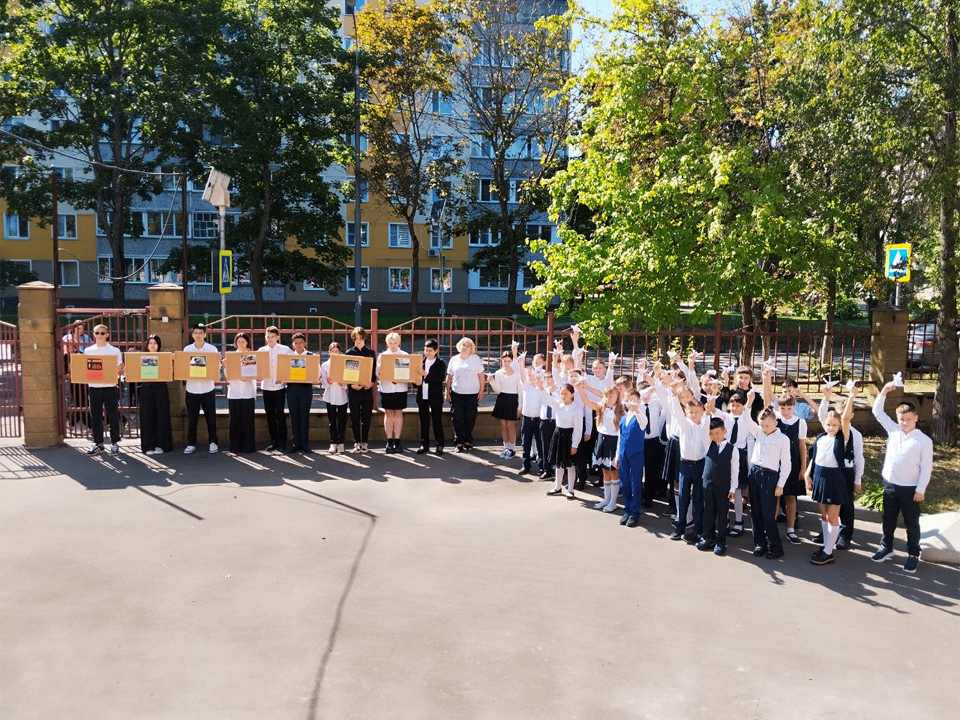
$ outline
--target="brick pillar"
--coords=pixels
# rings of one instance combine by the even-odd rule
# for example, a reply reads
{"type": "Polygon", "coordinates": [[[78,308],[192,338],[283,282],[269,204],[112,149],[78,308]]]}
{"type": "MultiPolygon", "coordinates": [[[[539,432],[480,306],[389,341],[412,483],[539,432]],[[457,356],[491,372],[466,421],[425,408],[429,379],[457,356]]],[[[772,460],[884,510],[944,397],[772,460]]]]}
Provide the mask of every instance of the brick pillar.
{"type": "MultiPolygon", "coordinates": [[[[163,351],[170,352],[181,350],[183,346],[183,313],[184,299],[182,286],[171,283],[162,283],[149,288],[149,325],[148,334],[159,336],[163,351]]],[[[179,381],[168,383],[173,443],[183,443],[185,429],[183,383],[179,381]]]]}
{"type": "Polygon", "coordinates": [[[62,361],[62,353],[58,335],[59,329],[57,318],[56,295],[54,285],[44,282],[31,282],[18,286],[19,307],[18,307],[23,398],[24,440],[27,448],[55,447],[62,444],[61,413],[57,374],[57,363],[62,361]]]}
{"type": "Polygon", "coordinates": [[[870,377],[878,389],[891,380],[896,372],[904,371],[907,367],[908,357],[908,326],[909,316],[906,309],[892,307],[880,307],[873,310],[871,316],[872,335],[871,340],[871,348],[870,377]]]}

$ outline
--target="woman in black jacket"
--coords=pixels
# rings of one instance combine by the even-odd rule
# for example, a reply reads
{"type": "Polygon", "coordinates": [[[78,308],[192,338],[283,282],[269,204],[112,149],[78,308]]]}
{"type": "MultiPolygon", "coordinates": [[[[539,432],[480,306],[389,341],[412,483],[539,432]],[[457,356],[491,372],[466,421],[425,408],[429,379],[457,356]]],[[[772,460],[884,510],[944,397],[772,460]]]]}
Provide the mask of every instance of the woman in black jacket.
{"type": "MultiPolygon", "coordinates": [[[[368,452],[368,441],[373,405],[373,387],[377,380],[377,374],[374,366],[371,383],[359,383],[349,384],[348,397],[352,430],[354,439],[354,452],[368,452]]],[[[372,349],[366,346],[366,340],[367,334],[364,328],[357,325],[350,334],[355,346],[346,351],[345,355],[350,356],[369,357],[375,364],[376,354],[372,349]]]]}
{"type": "Polygon", "coordinates": [[[424,359],[423,376],[418,383],[416,398],[419,411],[421,445],[416,454],[426,454],[429,450],[430,426],[432,422],[436,445],[435,453],[442,456],[445,441],[442,417],[446,375],[446,363],[438,357],[439,346],[436,340],[431,339],[426,341],[424,349],[424,359]]]}

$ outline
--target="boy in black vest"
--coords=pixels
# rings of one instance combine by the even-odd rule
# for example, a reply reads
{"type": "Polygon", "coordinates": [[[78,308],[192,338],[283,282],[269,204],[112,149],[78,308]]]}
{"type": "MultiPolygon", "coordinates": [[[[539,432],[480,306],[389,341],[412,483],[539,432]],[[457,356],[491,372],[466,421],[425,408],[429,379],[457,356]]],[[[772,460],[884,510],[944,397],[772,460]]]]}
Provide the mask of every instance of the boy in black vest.
{"type": "Polygon", "coordinates": [[[729,502],[733,500],[739,481],[740,452],[731,444],[726,441],[726,426],[723,419],[715,417],[710,420],[710,444],[705,456],[702,481],[704,501],[703,538],[697,544],[697,548],[702,551],[713,550],[716,555],[721,556],[725,554],[729,502]]]}

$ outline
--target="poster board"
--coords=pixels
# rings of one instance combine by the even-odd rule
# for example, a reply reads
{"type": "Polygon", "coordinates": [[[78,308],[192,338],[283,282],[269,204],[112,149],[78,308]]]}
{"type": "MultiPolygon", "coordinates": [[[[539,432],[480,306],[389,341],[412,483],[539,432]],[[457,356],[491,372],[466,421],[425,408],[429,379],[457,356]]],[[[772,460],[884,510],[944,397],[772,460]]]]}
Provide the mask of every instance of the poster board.
{"type": "Polygon", "coordinates": [[[128,382],[170,382],[173,378],[173,354],[169,352],[127,352],[125,356],[125,377],[128,382]]]}
{"type": "Polygon", "coordinates": [[[226,380],[231,381],[264,380],[271,378],[270,357],[269,351],[245,351],[243,352],[226,352],[225,357],[225,368],[226,380]]]}
{"type": "Polygon", "coordinates": [[[330,361],[329,381],[334,383],[351,384],[368,384],[372,382],[374,359],[369,357],[340,354],[331,354],[330,361]]]}
{"type": "Polygon", "coordinates": [[[319,383],[320,355],[299,355],[295,353],[288,354],[278,354],[276,362],[277,382],[284,383],[306,383],[315,384],[319,383]]]}
{"type": "Polygon", "coordinates": [[[176,351],[174,355],[174,379],[186,381],[192,380],[199,381],[220,381],[220,354],[212,352],[176,351]]]}
{"type": "Polygon", "coordinates": [[[76,384],[86,384],[90,383],[116,385],[118,381],[118,373],[119,357],[114,355],[86,355],[82,353],[71,353],[70,358],[70,382],[76,384]]]}
{"type": "Polygon", "coordinates": [[[415,383],[422,376],[423,359],[421,354],[380,354],[379,380],[395,383],[415,383]]]}

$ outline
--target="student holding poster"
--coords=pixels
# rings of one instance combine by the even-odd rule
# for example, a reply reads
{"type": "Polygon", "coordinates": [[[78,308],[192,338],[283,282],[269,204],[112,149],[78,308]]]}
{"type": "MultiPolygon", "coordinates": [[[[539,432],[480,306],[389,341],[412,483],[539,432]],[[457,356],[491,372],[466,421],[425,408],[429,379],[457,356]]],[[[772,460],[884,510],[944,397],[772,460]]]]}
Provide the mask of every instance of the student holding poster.
{"type": "MultiPolygon", "coordinates": [[[[400,441],[403,423],[403,411],[407,405],[408,384],[404,382],[396,382],[380,380],[381,406],[385,412],[384,427],[387,440],[386,454],[403,453],[400,441]]],[[[388,348],[377,357],[377,376],[382,378],[382,363],[394,361],[394,357],[408,355],[399,348],[401,339],[398,333],[392,332],[387,335],[386,340],[388,348]]],[[[406,361],[406,378],[409,379],[409,356],[406,361]]],[[[403,375],[402,370],[391,376],[396,380],[403,375]]]]}
{"type": "MultiPolygon", "coordinates": [[[[166,382],[139,382],[137,394],[140,421],[141,449],[145,454],[154,455],[172,451],[172,434],[168,388],[166,382]]],[[[142,379],[156,379],[160,376],[156,357],[140,356],[140,375],[142,379]]],[[[147,339],[145,351],[151,353],[160,353],[162,344],[158,335],[150,335],[147,339]]]]}
{"type": "Polygon", "coordinates": [[[298,451],[308,454],[312,453],[309,444],[309,417],[313,394],[313,380],[319,381],[319,378],[307,378],[307,361],[298,357],[313,354],[306,350],[306,335],[300,331],[292,336],[293,356],[289,359],[290,365],[290,378],[291,382],[287,383],[286,392],[287,404],[290,416],[292,443],[290,450],[291,454],[298,451]]]}
{"type": "Polygon", "coordinates": [[[96,455],[104,450],[104,433],[103,416],[105,411],[109,423],[111,440],[110,453],[115,455],[119,453],[120,432],[119,415],[119,391],[116,381],[109,383],[103,382],[103,370],[102,361],[98,362],[94,357],[113,355],[118,358],[118,371],[123,373],[123,359],[121,351],[107,342],[108,329],[105,325],[99,324],[94,327],[95,344],[86,347],[83,351],[83,356],[92,358],[87,361],[87,372],[93,445],[87,450],[87,455],[96,455]]]}
{"type": "Polygon", "coordinates": [[[259,349],[270,353],[270,379],[266,379],[261,382],[261,388],[270,441],[266,451],[278,451],[282,452],[286,451],[287,430],[284,409],[286,394],[286,383],[276,382],[277,374],[277,356],[281,354],[289,354],[292,350],[287,346],[279,343],[280,331],[276,326],[268,326],[265,331],[266,344],[259,349]]]}
{"type": "MultiPolygon", "coordinates": [[[[229,416],[229,449],[231,453],[251,453],[256,451],[255,434],[256,358],[252,356],[241,356],[241,376],[249,375],[243,371],[252,367],[253,373],[250,379],[228,381],[227,393],[229,416]],[[249,357],[253,358],[253,364],[243,362],[249,357]]],[[[241,332],[235,335],[234,342],[235,350],[240,353],[251,352],[252,341],[249,333],[241,332]]]]}
{"type": "MultiPolygon", "coordinates": [[[[354,443],[353,452],[366,452],[368,448],[369,429],[372,415],[373,401],[373,383],[377,379],[375,370],[370,383],[359,383],[359,363],[358,364],[356,378],[358,382],[352,382],[348,392],[351,421],[354,443]]],[[[350,334],[355,345],[344,354],[349,356],[368,357],[375,360],[375,352],[366,346],[366,332],[363,327],[356,326],[350,334]]],[[[351,380],[350,373],[352,369],[348,359],[344,380],[351,380]]]]}
{"type": "MultiPolygon", "coordinates": [[[[196,451],[199,416],[202,409],[205,418],[209,443],[209,452],[213,454],[219,452],[216,422],[216,387],[213,381],[197,379],[186,381],[185,401],[188,413],[188,434],[187,445],[184,450],[184,454],[191,454],[196,451]]],[[[218,352],[216,347],[206,342],[206,325],[199,323],[191,330],[194,342],[184,348],[184,352],[218,352]]],[[[200,366],[194,364],[195,358],[191,358],[191,376],[195,367],[199,373],[200,366]]],[[[206,369],[204,365],[198,377],[206,377],[206,369]]]]}

